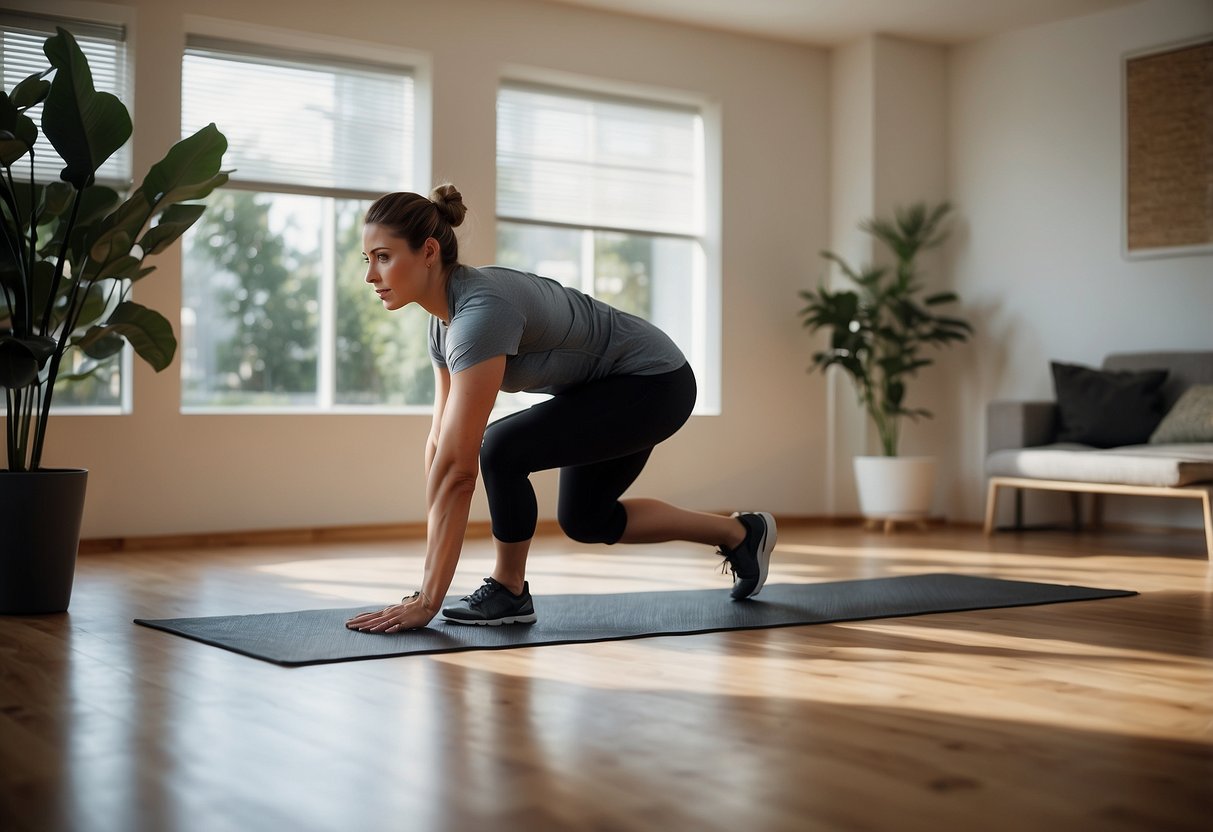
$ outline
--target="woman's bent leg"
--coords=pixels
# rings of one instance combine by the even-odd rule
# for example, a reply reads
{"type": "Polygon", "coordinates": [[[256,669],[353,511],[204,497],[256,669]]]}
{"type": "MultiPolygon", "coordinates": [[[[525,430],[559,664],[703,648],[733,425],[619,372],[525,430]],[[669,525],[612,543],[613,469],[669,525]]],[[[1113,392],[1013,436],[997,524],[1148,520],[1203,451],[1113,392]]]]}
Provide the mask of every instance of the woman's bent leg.
{"type": "Polygon", "coordinates": [[[491,576],[515,595],[521,595],[525,582],[525,568],[531,542],[529,539],[524,541],[509,543],[498,540],[494,540],[496,552],[496,563],[491,576]]]}
{"type": "Polygon", "coordinates": [[[734,550],[746,537],[746,527],[735,518],[685,509],[654,499],[636,498],[621,501],[627,516],[626,528],[619,542],[640,544],[673,541],[687,541],[734,550]]]}

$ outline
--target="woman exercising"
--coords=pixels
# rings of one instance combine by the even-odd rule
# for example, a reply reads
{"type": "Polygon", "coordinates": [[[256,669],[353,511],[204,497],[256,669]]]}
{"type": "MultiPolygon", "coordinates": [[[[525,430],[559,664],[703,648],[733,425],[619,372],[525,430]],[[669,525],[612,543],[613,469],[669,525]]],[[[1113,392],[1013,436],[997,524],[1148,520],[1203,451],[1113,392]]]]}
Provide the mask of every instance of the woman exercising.
{"type": "Polygon", "coordinates": [[[435,366],[435,405],[426,451],[427,549],[421,589],[398,604],[348,620],[347,628],[386,634],[425,626],[437,615],[449,623],[491,625],[535,622],[536,615],[524,570],[538,515],[530,472],[560,468],[558,522],[571,539],[587,543],[652,543],[679,540],[717,546],[733,572],[732,599],[755,597],[766,580],[777,531],[771,514],[748,512],[729,517],[686,510],[654,499],[619,499],[640,473],[655,446],[675,433],[688,419],[696,398],[695,375],[671,338],[651,324],[547,278],[501,267],[474,268],[459,263],[455,229],[467,211],[456,187],[446,183],[426,196],[401,192],[381,196],[366,213],[363,237],[366,279],[389,312],[415,302],[430,313],[429,350],[435,366]],[[479,469],[487,493],[497,560],[490,578],[458,603],[441,609],[462,549],[479,469]],[[488,424],[498,391],[550,393],[552,398],[488,424]]]}

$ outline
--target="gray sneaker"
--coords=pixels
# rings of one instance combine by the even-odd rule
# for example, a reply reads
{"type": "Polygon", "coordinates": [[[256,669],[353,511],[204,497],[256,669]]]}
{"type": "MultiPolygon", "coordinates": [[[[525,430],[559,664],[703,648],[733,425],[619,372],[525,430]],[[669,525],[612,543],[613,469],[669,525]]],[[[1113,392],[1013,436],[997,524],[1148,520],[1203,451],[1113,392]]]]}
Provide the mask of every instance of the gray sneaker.
{"type": "Polygon", "coordinates": [[[775,521],[771,514],[763,512],[740,512],[732,514],[747,528],[746,537],[739,546],[732,550],[719,549],[725,564],[732,570],[734,581],[731,596],[735,601],[757,596],[765,583],[769,570],[770,556],[776,542],[777,533],[775,521]]]}
{"type": "Polygon", "coordinates": [[[439,617],[446,622],[464,624],[498,626],[504,624],[530,624],[537,620],[528,585],[525,581],[521,595],[515,595],[491,577],[484,578],[484,583],[470,595],[463,597],[457,604],[443,609],[439,617]]]}

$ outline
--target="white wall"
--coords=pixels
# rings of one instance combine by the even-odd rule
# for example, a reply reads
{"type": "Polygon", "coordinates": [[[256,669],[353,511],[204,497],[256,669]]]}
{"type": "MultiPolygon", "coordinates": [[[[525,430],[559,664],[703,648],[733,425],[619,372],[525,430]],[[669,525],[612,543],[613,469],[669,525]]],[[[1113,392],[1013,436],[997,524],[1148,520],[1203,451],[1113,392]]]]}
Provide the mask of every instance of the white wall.
{"type": "MultiPolygon", "coordinates": [[[[494,260],[494,94],[503,65],[518,64],[635,84],[653,85],[703,96],[719,107],[723,136],[722,222],[723,348],[722,416],[698,417],[658,450],[634,491],[705,509],[761,507],[788,514],[822,513],[823,380],[805,375],[808,345],[791,308],[818,249],[825,247],[828,222],[828,55],[820,50],[521,0],[447,0],[441,3],[364,0],[337,8],[327,0],[123,0],[122,7],[134,10],[135,170],[139,177],[179,135],[180,57],[187,13],[430,54],[434,81],[433,179],[456,181],[473,211],[461,254],[471,264],[494,260]]],[[[120,417],[56,417],[51,424],[46,465],[90,468],[85,538],[417,521],[425,518],[421,461],[428,416],[184,416],[179,413],[179,363],[157,376],[137,361],[133,414],[120,417]]],[[[179,249],[160,258],[160,271],[139,288],[138,300],[175,317],[181,303],[179,249]]],[[[554,515],[554,476],[537,476],[542,516],[554,515]]],[[[34,5],[52,11],[83,4],[48,0],[34,5]]],[[[477,500],[473,517],[488,518],[483,500],[477,500]]]]}
{"type": "Polygon", "coordinates": [[[947,498],[969,519],[980,517],[985,402],[1000,398],[1052,398],[1050,359],[1096,365],[1112,350],[1213,349],[1213,256],[1128,261],[1121,256],[1122,167],[1121,60],[1125,53],[1213,32],[1213,4],[1203,0],[1154,0],[1123,9],[994,37],[953,50],[950,65],[950,191],[965,222],[951,249],[952,280],[979,328],[977,341],[953,367],[958,414],[952,466],[958,473],[947,498]]]}

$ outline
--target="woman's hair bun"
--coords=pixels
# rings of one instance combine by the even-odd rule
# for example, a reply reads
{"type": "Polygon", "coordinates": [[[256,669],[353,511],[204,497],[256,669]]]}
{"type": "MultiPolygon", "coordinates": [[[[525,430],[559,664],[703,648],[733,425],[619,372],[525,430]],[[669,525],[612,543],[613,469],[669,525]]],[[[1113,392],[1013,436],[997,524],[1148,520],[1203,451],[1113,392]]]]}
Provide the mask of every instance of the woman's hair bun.
{"type": "Polygon", "coordinates": [[[467,212],[462,196],[456,187],[448,182],[434,188],[430,194],[429,199],[434,203],[442,217],[453,227],[457,227],[462,223],[467,212]]]}

